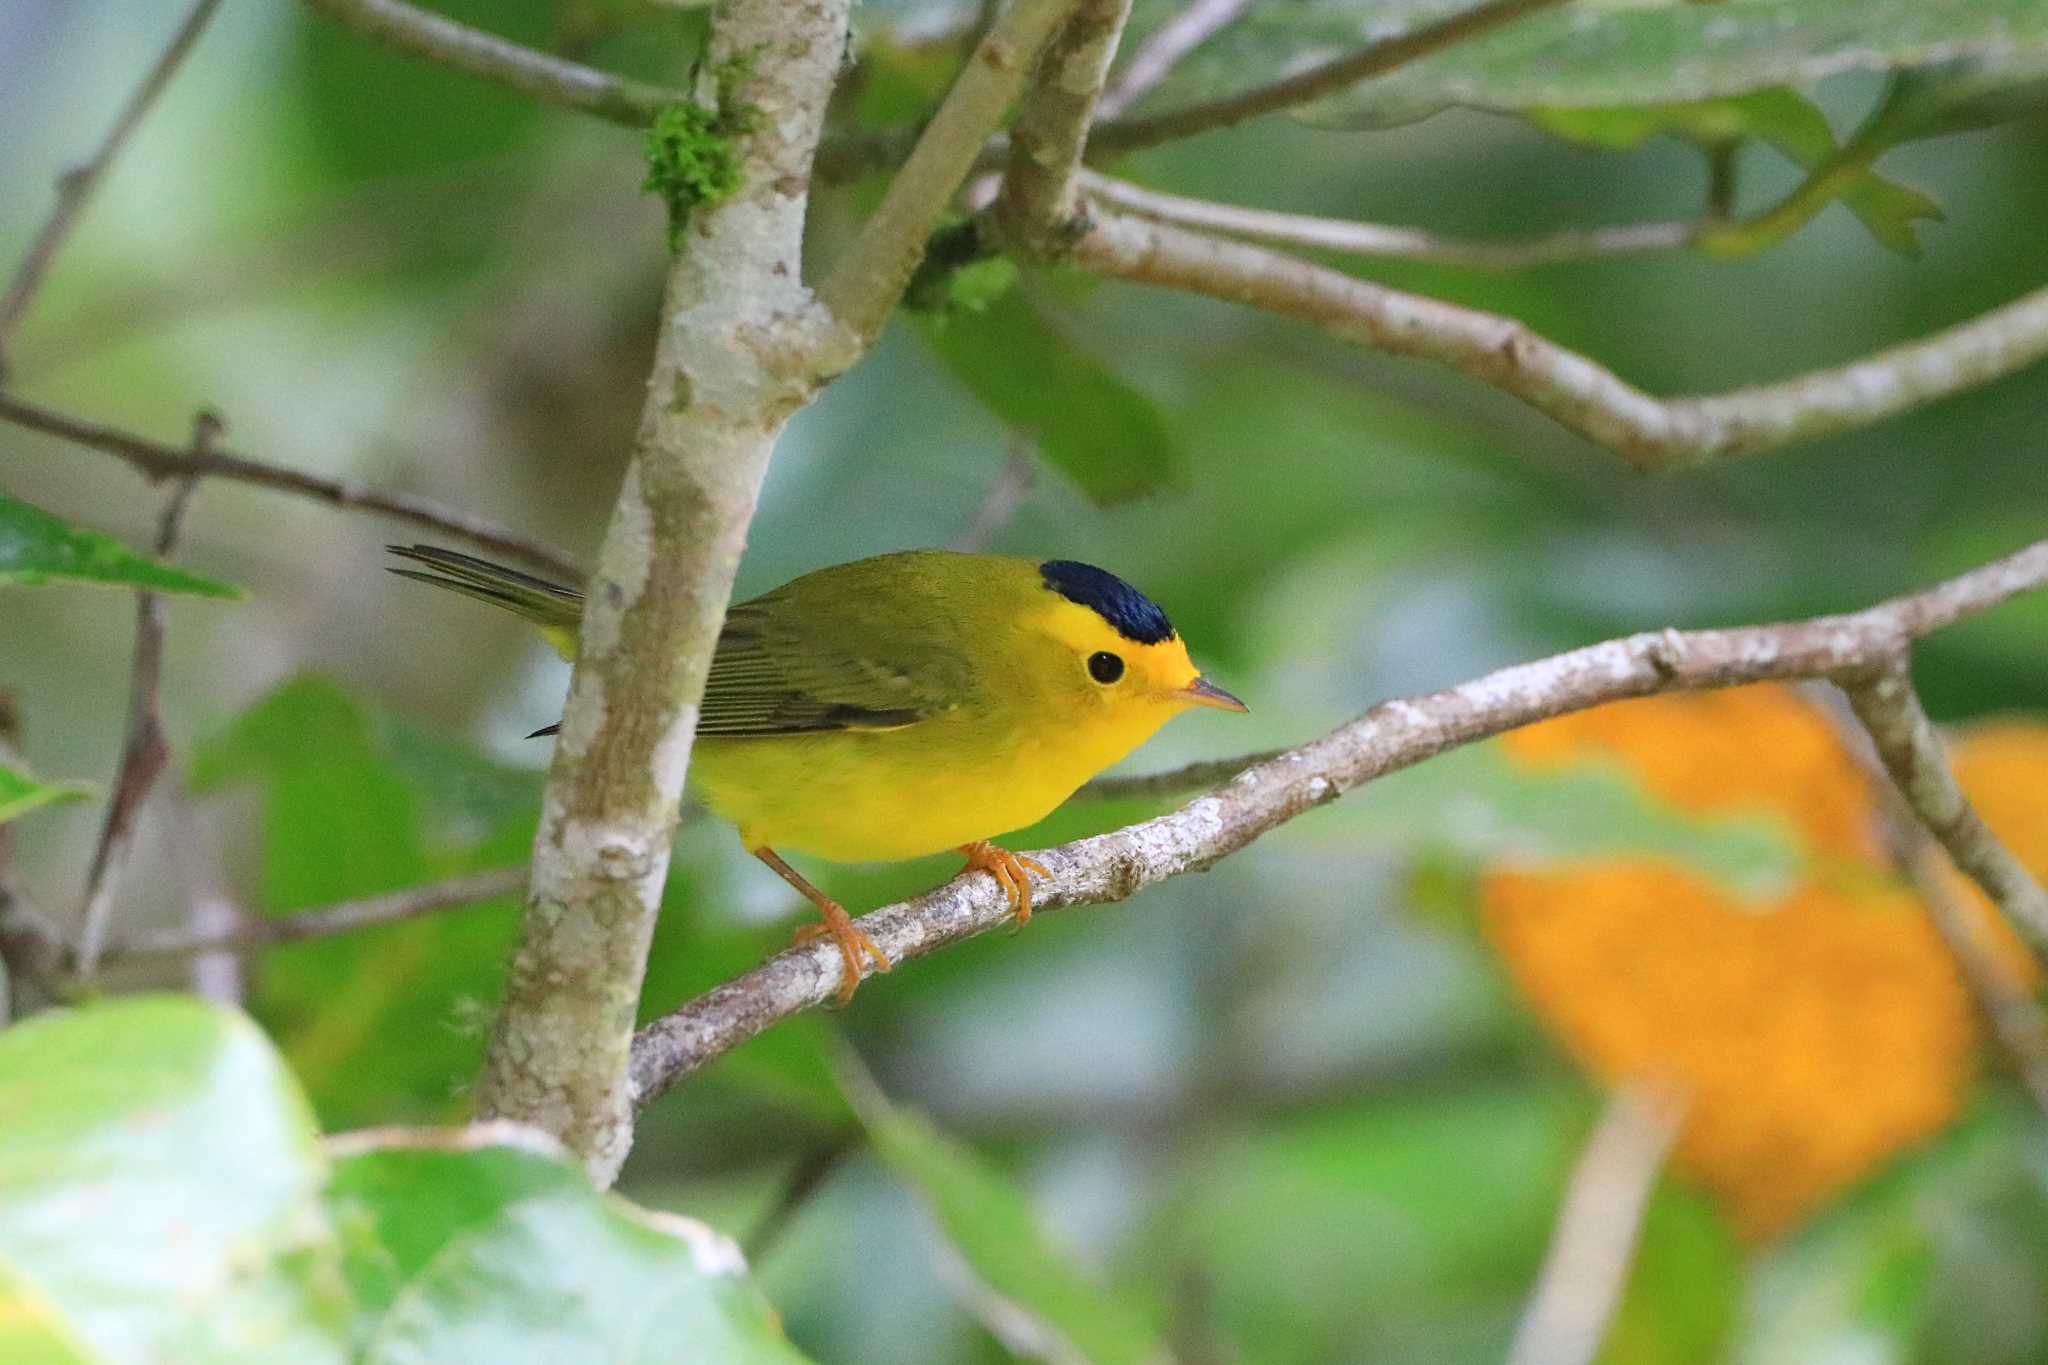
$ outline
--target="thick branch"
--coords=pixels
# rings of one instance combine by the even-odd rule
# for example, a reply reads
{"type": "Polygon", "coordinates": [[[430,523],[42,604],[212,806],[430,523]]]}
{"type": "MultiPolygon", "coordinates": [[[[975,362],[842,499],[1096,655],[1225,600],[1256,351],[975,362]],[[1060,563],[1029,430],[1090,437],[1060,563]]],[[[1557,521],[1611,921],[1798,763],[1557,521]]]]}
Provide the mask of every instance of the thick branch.
{"type": "Polygon", "coordinates": [[[1655,222],[1569,230],[1531,239],[1491,241],[1447,238],[1422,229],[1334,219],[1236,206],[1153,190],[1092,171],[1082,173],[1081,188],[1086,197],[1165,223],[1211,230],[1251,240],[1366,256],[1401,258],[1486,269],[1509,270],[1616,255],[1682,248],[1692,243],[1702,226],[1683,222],[1655,222]]]}
{"type": "Polygon", "coordinates": [[[68,237],[84,213],[102,179],[204,31],[220,0],[196,0],[164,49],[122,109],[102,143],[88,160],[67,170],[58,178],[56,203],[28,249],[0,303],[0,377],[5,375],[13,335],[68,237]]]}
{"type": "Polygon", "coordinates": [[[812,157],[846,41],[849,0],[729,0],[715,15],[707,69],[720,74],[721,116],[735,129],[743,185],[732,197],[697,211],[667,281],[660,336],[635,449],[611,518],[580,631],[579,652],[542,807],[521,934],[477,1089],[478,1115],[537,1124],[578,1153],[601,1184],[613,1179],[632,1141],[628,1049],[706,675],[768,460],[783,424],[810,396],[826,369],[845,364],[843,338],[801,283],[801,250],[812,157]]]}
{"type": "Polygon", "coordinates": [[[1963,872],[1977,882],[2015,928],[2038,948],[2048,947],[2048,894],[1974,810],[1958,783],[1912,685],[1903,653],[1869,662],[1877,667],[1843,672],[1839,680],[1858,719],[1869,732],[1878,755],[1907,804],[1963,872]]]}
{"type": "Polygon", "coordinates": [[[2011,373],[2048,355],[2048,287],[1965,322],[1834,369],[1716,395],[1660,399],[1635,388],[1590,358],[1559,346],[1516,320],[1389,288],[1265,248],[1128,216],[1104,215],[1075,244],[1073,260],[1093,273],[1229,299],[1316,324],[1340,339],[1388,353],[1442,363],[1504,390],[1646,471],[1684,467],[1868,424],[2011,373]]]}
{"type": "Polygon", "coordinates": [[[1077,0],[1017,0],[987,32],[860,234],[820,287],[819,296],[837,319],[863,342],[878,334],[922,257],[927,239],[982,153],[984,143],[1022,87],[1041,50],[1077,0]]]}
{"type": "Polygon", "coordinates": [[[1077,215],[1076,180],[1100,92],[1130,12],[1131,0],[1080,0],[1069,19],[1046,46],[1011,132],[1009,165],[994,209],[1006,239],[1031,250],[1046,242],[1057,242],[1062,228],[1077,215]]]}
{"type": "Polygon", "coordinates": [[[174,479],[222,479],[292,493],[336,507],[374,512],[463,539],[487,550],[505,554],[574,582],[583,578],[581,568],[561,551],[496,523],[442,506],[422,497],[347,480],[327,478],[225,452],[182,450],[0,394],[0,419],[120,458],[153,480],[174,479]]]}
{"type": "Polygon", "coordinates": [[[647,127],[661,109],[689,99],[686,92],[613,75],[545,53],[396,0],[306,0],[309,4],[371,39],[540,100],[626,126],[647,127]]]}
{"type": "Polygon", "coordinates": [[[1147,118],[1125,119],[1096,128],[1091,144],[1099,151],[1132,151],[1230,126],[1263,115],[1306,104],[1454,45],[1470,40],[1526,15],[1561,4],[1564,0],[1485,0],[1471,7],[1264,86],[1147,118]]]}
{"type": "Polygon", "coordinates": [[[428,884],[272,918],[244,919],[214,931],[187,926],[112,945],[103,956],[106,963],[181,957],[221,950],[244,950],[327,937],[416,918],[434,912],[466,906],[523,890],[527,880],[527,868],[513,867],[469,873],[428,884]]]}
{"type": "MultiPolygon", "coordinates": [[[[1720,687],[1763,680],[1831,676],[1891,658],[1915,638],[2048,582],[2048,540],[1931,588],[1847,615],[1745,628],[1639,634],[1506,669],[1437,693],[1382,703],[1336,731],[1244,771],[1226,785],[1163,817],[1033,854],[1051,870],[1050,884],[1034,890],[1034,910],[1121,901],[1155,882],[1212,865],[1284,823],[1371,780],[1453,748],[1558,714],[1662,691],[1720,687]]],[[[633,1091],[643,1103],[691,1072],[780,1020],[832,998],[839,986],[842,959],[829,943],[791,950],[685,1004],[642,1030],[633,1048],[633,1091]]],[[[932,892],[864,915],[859,925],[897,963],[1010,922],[1008,901],[991,878],[966,876],[932,892]]]]}

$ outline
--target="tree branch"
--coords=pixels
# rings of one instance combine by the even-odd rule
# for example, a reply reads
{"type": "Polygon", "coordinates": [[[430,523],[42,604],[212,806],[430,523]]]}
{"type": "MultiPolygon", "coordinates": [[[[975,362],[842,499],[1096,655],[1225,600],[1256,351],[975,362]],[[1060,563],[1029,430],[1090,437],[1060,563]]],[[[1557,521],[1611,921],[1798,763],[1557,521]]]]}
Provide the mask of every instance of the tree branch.
{"type": "Polygon", "coordinates": [[[1614,1094],[1570,1175],[1547,1254],[1507,1355],[1508,1365],[1589,1365],[1595,1359],[1626,1288],[1645,1213],[1667,1155],[1679,1132],[1681,1103],[1634,1085],[1614,1094]]]}
{"type": "Polygon", "coordinates": [[[584,571],[562,551],[491,521],[447,508],[422,497],[342,479],[327,478],[225,452],[182,450],[0,394],[0,420],[121,458],[150,479],[222,479],[292,493],[337,507],[373,512],[462,539],[481,548],[504,554],[571,581],[581,581],[584,571]]]}
{"type": "MultiPolygon", "coordinates": [[[[77,973],[88,981],[96,974],[121,876],[141,809],[171,756],[160,718],[158,698],[161,676],[165,613],[161,598],[153,592],[138,589],[136,634],[131,673],[129,726],[112,785],[109,803],[86,879],[76,954],[77,973]]],[[[157,558],[168,559],[175,550],[183,516],[197,482],[189,476],[176,483],[161,512],[154,547],[157,558]]],[[[193,419],[192,454],[204,459],[220,431],[219,418],[204,410],[193,419]]]]}
{"type": "Polygon", "coordinates": [[[1092,273],[1224,298],[1316,324],[1341,340],[1392,354],[1442,363],[1502,389],[1645,471],[1682,468],[1867,424],[1971,388],[2048,356],[2048,288],[2042,288],[1976,318],[1837,368],[1715,395],[1659,399],[1637,389],[1590,358],[1560,346],[1512,319],[1400,291],[1268,249],[1127,216],[1103,214],[1076,243],[1072,260],[1092,273]]]}
{"type": "Polygon", "coordinates": [[[1218,32],[1235,21],[1249,5],[1251,0],[1195,0],[1156,30],[1133,53],[1125,68],[1108,84],[1098,102],[1096,117],[1102,121],[1113,121],[1166,78],[1174,66],[1218,32]]]}
{"type": "Polygon", "coordinates": [[[1444,49],[1482,35],[1526,15],[1561,4],[1565,0],[1483,0],[1479,4],[1367,46],[1323,64],[1261,87],[1146,118],[1125,119],[1099,126],[1091,138],[1093,148],[1103,152],[1128,152],[1196,135],[1311,102],[1444,49]]]}
{"type": "Polygon", "coordinates": [[[1447,238],[1422,229],[1342,220],[1257,209],[1186,197],[1146,188],[1092,171],[1081,172],[1081,190],[1088,199],[1132,211],[1149,219],[1185,227],[1207,229],[1250,240],[1376,257],[1391,257],[1494,270],[1509,270],[1609,256],[1684,248],[1692,243],[1702,225],[1673,221],[1566,230],[1547,236],[1517,241],[1488,241],[1447,238]]]}
{"type": "Polygon", "coordinates": [[[27,250],[4,296],[0,296],[0,379],[4,379],[14,333],[66,241],[84,213],[104,176],[200,37],[220,0],[197,0],[127,102],[99,147],[87,161],[66,170],[57,180],[57,201],[27,250]]]}
{"type": "Polygon", "coordinates": [[[844,332],[816,306],[801,280],[801,254],[811,163],[846,41],[850,0],[727,0],[714,17],[707,70],[718,75],[721,120],[732,129],[742,185],[730,198],[700,208],[687,226],[667,283],[658,346],[638,435],[589,592],[575,667],[543,802],[522,929],[476,1091],[478,1116],[534,1123],[576,1151],[601,1185],[612,1181],[632,1141],[632,1112],[625,1068],[705,679],[761,484],[779,431],[827,374],[848,364],[844,332]]]}
{"type": "Polygon", "coordinates": [[[1131,0],[1079,0],[1070,17],[1045,47],[1011,132],[1009,161],[995,205],[995,218],[1006,240],[1033,252],[1058,243],[1063,231],[1077,215],[1076,179],[1100,92],[1130,12],[1131,0]]]}
{"type": "Polygon", "coordinates": [[[398,922],[519,892],[526,886],[527,868],[512,866],[464,874],[436,882],[272,918],[244,919],[224,928],[208,930],[189,925],[111,945],[102,959],[108,964],[189,956],[223,950],[244,950],[334,936],[398,922]]]}
{"type": "Polygon", "coordinates": [[[1077,0],[1017,0],[989,29],[889,187],[881,204],[817,291],[820,298],[844,327],[863,344],[878,334],[923,255],[927,239],[982,153],[984,143],[1020,90],[1038,55],[1077,0]]]}
{"type": "MultiPolygon", "coordinates": [[[[64,946],[54,927],[35,904],[13,863],[12,822],[0,822],[0,1026],[24,1013],[24,986],[34,985],[39,991],[47,988],[66,956],[64,946]]],[[[12,692],[0,688],[0,762],[26,767],[21,758],[19,717],[12,692]]]]}
{"type": "Polygon", "coordinates": [[[1856,715],[1870,735],[1881,762],[1904,800],[1959,868],[1983,889],[2011,924],[2037,948],[2048,947],[2048,894],[1970,805],[1944,755],[1941,743],[1916,695],[1902,650],[1864,663],[1865,668],[1843,671],[1838,679],[1856,715]]]}
{"type": "Polygon", "coordinates": [[[427,59],[539,100],[629,127],[646,127],[663,108],[689,100],[686,92],[618,76],[553,56],[396,0],[307,0],[308,4],[371,39],[408,54],[427,59]]]}
{"type": "MultiPolygon", "coordinates": [[[[1923,591],[1846,615],[1747,628],[1643,633],[1512,667],[1433,694],[1384,702],[1331,733],[1244,771],[1226,785],[1165,816],[1033,854],[1051,870],[1049,884],[1034,890],[1034,911],[1122,901],[1148,885],[1213,865],[1280,825],[1364,783],[1452,748],[1565,712],[1662,691],[1721,687],[1769,679],[1828,677],[1893,657],[1915,638],[2048,583],[2048,539],[1923,591]]],[[[642,1104],[711,1060],[789,1016],[834,997],[843,965],[835,948],[827,943],[797,947],[681,1006],[643,1029],[633,1045],[633,1097],[642,1104]]],[[[932,892],[870,913],[858,923],[894,962],[906,960],[1011,922],[1007,898],[989,877],[962,877],[932,892]]]]}

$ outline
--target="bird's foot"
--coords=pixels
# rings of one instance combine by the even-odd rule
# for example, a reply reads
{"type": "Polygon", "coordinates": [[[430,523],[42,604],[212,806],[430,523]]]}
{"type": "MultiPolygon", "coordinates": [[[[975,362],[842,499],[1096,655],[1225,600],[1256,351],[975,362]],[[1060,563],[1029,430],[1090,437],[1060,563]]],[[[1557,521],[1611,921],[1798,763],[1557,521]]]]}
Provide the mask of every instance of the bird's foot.
{"type": "Polygon", "coordinates": [[[1034,872],[1043,877],[1051,877],[1049,871],[1036,860],[1008,851],[984,839],[959,847],[968,860],[963,872],[988,871],[1003,888],[1019,926],[1028,923],[1031,915],[1031,894],[1029,874],[1034,872]]]}
{"type": "Polygon", "coordinates": [[[800,925],[792,936],[799,945],[829,934],[842,955],[843,968],[842,980],[835,1003],[842,1007],[850,1001],[862,978],[865,959],[872,958],[877,972],[888,972],[893,962],[854,921],[843,907],[832,901],[820,901],[819,906],[823,919],[821,923],[800,925]]]}

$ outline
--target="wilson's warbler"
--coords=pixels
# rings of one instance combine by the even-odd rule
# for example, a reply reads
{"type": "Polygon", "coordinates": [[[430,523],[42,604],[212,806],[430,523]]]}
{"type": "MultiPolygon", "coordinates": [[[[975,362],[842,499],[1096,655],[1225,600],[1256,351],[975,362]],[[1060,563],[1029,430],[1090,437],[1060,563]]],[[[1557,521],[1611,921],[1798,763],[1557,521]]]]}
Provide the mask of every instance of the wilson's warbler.
{"type": "MultiPolygon", "coordinates": [[[[1035,822],[1189,706],[1245,711],[1243,702],[1202,678],[1162,609],[1122,579],[1084,563],[911,550],[824,568],[730,609],[711,663],[689,773],[703,803],[735,825],[746,847],[820,908],[824,922],[799,932],[800,939],[830,932],[845,961],[840,1000],[849,998],[869,958],[883,971],[890,961],[838,904],[813,887],[774,852],[787,847],[839,861],[897,860],[956,848],[1003,885],[1020,924],[1030,918],[1030,874],[1044,867],[992,844],[989,837],[1035,822]]],[[[463,554],[419,544],[390,550],[426,568],[391,571],[502,606],[533,622],[558,651],[573,658],[583,604],[581,592],[463,554]]]]}

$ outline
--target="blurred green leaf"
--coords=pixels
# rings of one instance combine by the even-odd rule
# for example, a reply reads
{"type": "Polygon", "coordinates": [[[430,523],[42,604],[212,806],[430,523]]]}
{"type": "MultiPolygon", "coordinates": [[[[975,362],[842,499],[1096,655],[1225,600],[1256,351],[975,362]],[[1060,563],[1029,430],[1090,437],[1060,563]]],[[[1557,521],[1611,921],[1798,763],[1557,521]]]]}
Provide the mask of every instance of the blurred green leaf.
{"type": "Polygon", "coordinates": [[[15,1365],[98,1365],[107,1358],[91,1352],[73,1331],[53,1304],[6,1260],[0,1256],[0,1359],[15,1365]]]}
{"type": "Polygon", "coordinates": [[[941,1229],[983,1287],[1032,1321],[1038,1333],[1062,1343],[1058,1358],[1076,1357],[1093,1365],[1152,1362],[1165,1358],[1163,1342],[1135,1304],[1084,1275],[1039,1224],[1025,1195],[989,1163],[918,1115],[891,1105],[849,1053],[840,1066],[840,1083],[868,1135],[875,1153],[923,1197],[941,1229]]]}
{"type": "MultiPolygon", "coordinates": [[[[191,754],[194,789],[208,791],[246,782],[260,790],[262,847],[258,908],[271,915],[385,892],[525,857],[535,813],[517,797],[535,781],[368,711],[332,680],[307,675],[283,684],[191,754]]],[[[278,947],[267,952],[254,1008],[279,1041],[328,1127],[452,1117],[481,1057],[483,1015],[494,998],[516,923],[510,897],[327,939],[278,947]]]]}
{"type": "Polygon", "coordinates": [[[41,780],[25,769],[0,760],[0,823],[5,823],[42,806],[84,798],[94,790],[89,784],[68,781],[51,783],[41,780]]]}
{"type": "Polygon", "coordinates": [[[1065,339],[1014,288],[991,300],[981,311],[963,311],[923,324],[922,333],[949,370],[1006,424],[1037,444],[1043,456],[1097,502],[1115,502],[1175,482],[1183,462],[1162,413],[1152,400],[1114,375],[1102,362],[1065,339]]]}
{"type": "MultiPolygon", "coordinates": [[[[1965,59],[1979,60],[1997,79],[2018,83],[2048,72],[2048,9],[2034,0],[1721,0],[1717,3],[1573,4],[1534,14],[1304,108],[1309,121],[1349,127],[1379,127],[1421,118],[1453,104],[1513,113],[1544,107],[1596,108],[1701,101],[1774,87],[1803,86],[1846,71],[1897,72],[1965,59]]],[[[1283,0],[1255,6],[1180,65],[1147,106],[1158,109],[1260,84],[1470,7],[1470,0],[1395,0],[1363,7],[1349,0],[1283,0]]],[[[1178,7],[1157,0],[1147,5],[1141,33],[1178,7]]]]}
{"type": "Polygon", "coordinates": [[[737,1248],[694,1220],[644,1211],[593,1189],[578,1169],[558,1155],[512,1145],[452,1145],[377,1147],[339,1160],[330,1193],[338,1221],[352,1232],[348,1273],[375,1326],[364,1334],[366,1365],[409,1365],[461,1361],[516,1365],[588,1360],[620,1365],[699,1361],[721,1365],[800,1365],[803,1358],[783,1336],[773,1311],[747,1276],[737,1248]]]}
{"type": "Polygon", "coordinates": [[[1724,1360],[1736,1326],[1744,1281],[1742,1252],[1725,1220],[1698,1194],[1666,1180],[1656,1190],[1644,1216],[1627,1284],[1597,1358],[1599,1365],[1715,1365],[1724,1360]]]}
{"type": "Polygon", "coordinates": [[[340,1362],[337,1332],[346,1309],[337,1241],[317,1198],[326,1166],[315,1141],[311,1116],[264,1036],[243,1017],[184,997],[131,997],[40,1015],[0,1032],[0,1243],[16,1275],[26,1277],[90,1347],[112,1361],[340,1362]]]}
{"type": "Polygon", "coordinates": [[[39,509],[0,493],[0,588],[12,584],[36,585],[56,581],[142,588],[158,592],[234,600],[243,595],[232,586],[161,563],[131,551],[119,541],[102,533],[76,528],[39,509]]]}
{"type": "Polygon", "coordinates": [[[1757,1266],[1750,1280],[1738,1350],[1742,1360],[1798,1362],[1852,1357],[1876,1365],[1917,1360],[1934,1260],[1928,1232],[1905,1202],[1881,1190],[1879,1197],[1856,1203],[1774,1251],[1757,1266]]]}
{"type": "MultiPolygon", "coordinates": [[[[1810,101],[1791,89],[1774,89],[1702,103],[1611,109],[1572,108],[1527,110],[1531,120],[1557,134],[1594,145],[1627,148],[1660,134],[1677,134],[1709,146],[1753,138],[1768,142],[1808,172],[1820,167],[1838,152],[1836,139],[1824,113],[1810,101]]],[[[1917,220],[1942,217],[1940,204],[1923,192],[1865,170],[1842,191],[1842,200],[1883,246],[1910,256],[1919,248],[1914,226],[1917,220]]]]}

